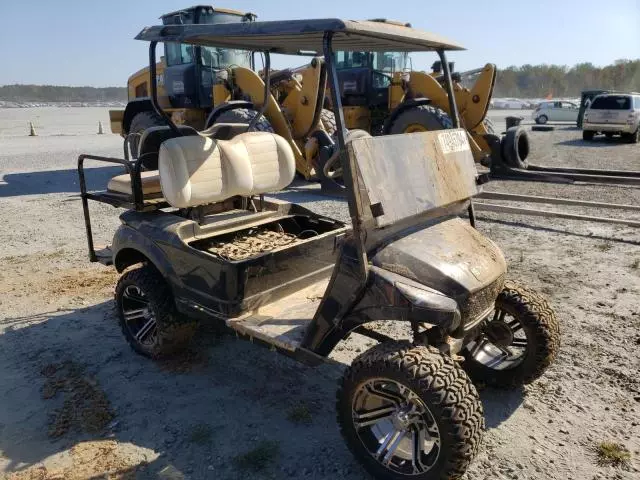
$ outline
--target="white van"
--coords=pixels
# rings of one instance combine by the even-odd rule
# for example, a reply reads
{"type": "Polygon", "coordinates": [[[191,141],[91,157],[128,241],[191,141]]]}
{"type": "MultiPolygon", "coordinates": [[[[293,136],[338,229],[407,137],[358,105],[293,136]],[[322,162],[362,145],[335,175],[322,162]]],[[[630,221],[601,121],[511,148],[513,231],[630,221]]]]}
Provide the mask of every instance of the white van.
{"type": "Polygon", "coordinates": [[[610,138],[615,135],[619,135],[631,143],[640,143],[640,94],[626,94],[614,93],[597,95],[585,113],[583,123],[583,139],[587,141],[592,140],[595,135],[601,133],[610,138]]]}

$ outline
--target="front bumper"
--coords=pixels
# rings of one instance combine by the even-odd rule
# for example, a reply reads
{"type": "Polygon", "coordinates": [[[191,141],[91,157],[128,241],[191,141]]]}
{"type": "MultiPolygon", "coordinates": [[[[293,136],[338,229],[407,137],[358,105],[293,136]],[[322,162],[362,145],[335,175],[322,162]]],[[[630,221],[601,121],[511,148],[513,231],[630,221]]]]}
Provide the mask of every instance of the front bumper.
{"type": "Polygon", "coordinates": [[[601,123],[593,123],[583,122],[583,130],[586,131],[602,132],[625,133],[633,133],[637,130],[638,126],[635,124],[631,124],[623,123],[625,124],[601,123]]]}

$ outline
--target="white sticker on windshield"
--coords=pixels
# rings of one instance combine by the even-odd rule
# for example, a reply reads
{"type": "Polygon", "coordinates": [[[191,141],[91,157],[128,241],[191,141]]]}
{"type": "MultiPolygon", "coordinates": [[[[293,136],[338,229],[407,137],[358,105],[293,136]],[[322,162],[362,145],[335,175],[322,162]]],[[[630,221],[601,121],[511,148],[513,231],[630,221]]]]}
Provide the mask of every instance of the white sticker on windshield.
{"type": "Polygon", "coordinates": [[[465,151],[470,149],[466,134],[463,130],[453,130],[451,131],[441,132],[438,136],[441,149],[444,154],[449,154],[449,153],[465,151]]]}

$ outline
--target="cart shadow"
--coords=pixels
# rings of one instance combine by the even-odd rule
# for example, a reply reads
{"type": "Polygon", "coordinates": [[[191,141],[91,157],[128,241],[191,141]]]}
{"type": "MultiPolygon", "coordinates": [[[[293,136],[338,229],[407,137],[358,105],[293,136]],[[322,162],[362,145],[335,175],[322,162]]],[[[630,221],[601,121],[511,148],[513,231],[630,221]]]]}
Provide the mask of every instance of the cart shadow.
{"type": "MultiPolygon", "coordinates": [[[[328,454],[335,458],[336,470],[325,472],[329,478],[346,469],[355,475],[348,478],[364,478],[360,468],[343,446],[335,420],[334,405],[337,382],[342,370],[339,366],[325,365],[314,369],[231,336],[217,337],[205,331],[199,335],[192,352],[167,362],[154,362],[133,353],[124,340],[114,317],[111,301],[85,308],[3,320],[4,333],[0,335],[0,378],[3,388],[0,394],[0,450],[9,461],[8,472],[35,466],[51,455],[65,451],[82,442],[114,439],[153,451],[147,464],[135,466],[136,478],[212,478],[243,478],[246,473],[235,459],[265,441],[279,445],[280,453],[267,470],[279,471],[280,467],[293,469],[328,463],[322,460],[328,454]],[[52,421],[75,392],[59,391],[48,400],[46,372],[68,363],[81,366],[89,383],[95,381],[110,403],[114,416],[105,429],[89,434],[78,427],[59,437],[48,436],[52,421]],[[305,413],[304,423],[293,419],[296,407],[305,413]]],[[[72,414],[84,415],[86,404],[72,414]]]]}
{"type": "MultiPolygon", "coordinates": [[[[8,173],[0,176],[0,198],[38,194],[65,193],[80,193],[77,169],[67,169],[65,170],[55,170],[12,173],[8,173]]],[[[124,172],[122,167],[110,167],[85,168],[85,176],[89,189],[94,188],[104,189],[111,178],[124,172]]]]}
{"type": "MultiPolygon", "coordinates": [[[[328,364],[313,368],[231,336],[218,337],[204,329],[199,333],[193,350],[184,356],[166,362],[154,362],[133,353],[120,334],[110,301],[85,308],[3,320],[4,333],[0,335],[0,377],[3,387],[0,397],[0,449],[9,461],[8,471],[25,469],[83,442],[117,440],[119,445],[128,444],[147,449],[148,461],[123,467],[135,471],[136,478],[243,478],[248,473],[239,465],[238,457],[267,441],[278,445],[280,451],[266,471],[297,477],[305,476],[299,469],[326,464],[327,454],[334,460],[317,478],[367,478],[344,445],[335,422],[335,391],[344,366],[328,364]],[[68,364],[79,365],[85,378],[107,397],[113,416],[104,428],[95,433],[88,433],[78,426],[58,437],[51,437],[47,432],[74,392],[63,389],[53,395],[47,394],[47,372],[68,364]]],[[[522,404],[522,392],[498,392],[487,389],[481,393],[488,428],[496,428],[522,404]]],[[[68,413],[83,416],[87,408],[85,404],[68,413]]]]}

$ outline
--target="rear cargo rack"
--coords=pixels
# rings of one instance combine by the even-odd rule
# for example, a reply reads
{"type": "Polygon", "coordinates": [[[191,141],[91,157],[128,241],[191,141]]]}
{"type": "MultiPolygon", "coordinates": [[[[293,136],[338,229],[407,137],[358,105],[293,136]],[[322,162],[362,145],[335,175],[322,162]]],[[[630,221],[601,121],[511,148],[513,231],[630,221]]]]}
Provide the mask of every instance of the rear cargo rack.
{"type": "Polygon", "coordinates": [[[78,172],[84,217],[90,261],[95,262],[107,263],[106,255],[99,255],[95,248],[93,240],[88,200],[96,201],[117,207],[139,211],[150,211],[168,207],[169,205],[163,197],[145,199],[142,188],[141,173],[144,155],[140,156],[136,161],[118,158],[81,154],[78,158],[78,172]],[[88,193],[84,169],[84,160],[90,160],[122,165],[126,173],[130,175],[131,181],[132,195],[122,193],[106,191],[88,193]]]}

